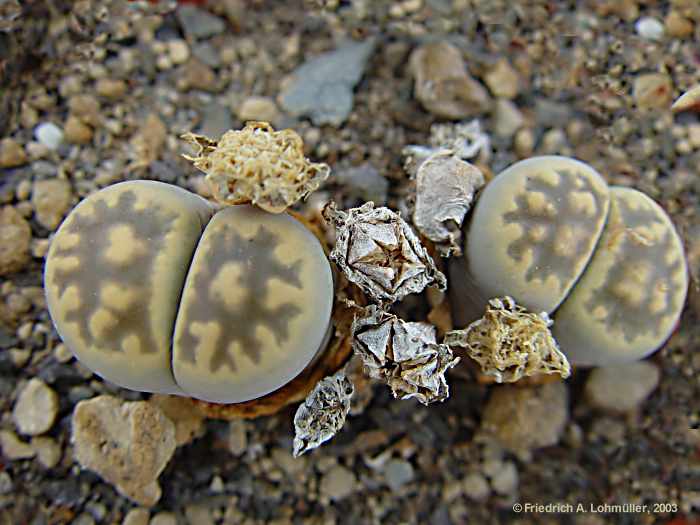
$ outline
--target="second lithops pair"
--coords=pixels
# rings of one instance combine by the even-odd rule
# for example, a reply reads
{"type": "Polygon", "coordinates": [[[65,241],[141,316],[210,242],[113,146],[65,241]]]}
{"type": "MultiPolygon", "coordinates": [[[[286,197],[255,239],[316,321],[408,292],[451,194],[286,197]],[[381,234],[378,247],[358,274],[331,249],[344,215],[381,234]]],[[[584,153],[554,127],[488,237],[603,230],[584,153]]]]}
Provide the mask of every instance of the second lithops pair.
{"type": "Polygon", "coordinates": [[[610,187],[592,167],[569,157],[545,156],[520,161],[499,174],[485,188],[476,205],[466,240],[467,276],[452,270],[452,281],[464,279],[483,300],[508,295],[531,311],[553,313],[553,334],[572,364],[599,365],[643,358],[660,347],[673,331],[684,305],[688,281],[682,242],[669,218],[660,206],[643,193],[630,188],[610,187]]]}

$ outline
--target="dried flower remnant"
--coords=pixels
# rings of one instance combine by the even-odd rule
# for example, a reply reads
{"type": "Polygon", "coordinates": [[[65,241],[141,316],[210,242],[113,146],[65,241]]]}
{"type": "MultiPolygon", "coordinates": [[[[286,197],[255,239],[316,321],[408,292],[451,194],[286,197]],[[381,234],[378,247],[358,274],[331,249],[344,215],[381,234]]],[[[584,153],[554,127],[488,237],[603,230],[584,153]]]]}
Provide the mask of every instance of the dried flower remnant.
{"type": "Polygon", "coordinates": [[[411,177],[415,177],[420,165],[432,155],[442,150],[448,151],[463,160],[478,159],[483,162],[488,162],[491,156],[491,140],[489,135],[481,129],[481,124],[478,118],[468,122],[452,123],[435,123],[430,127],[429,146],[419,145],[410,145],[403,148],[402,153],[404,160],[404,169],[411,177]]]}
{"type": "Polygon", "coordinates": [[[330,168],[325,164],[311,162],[303,156],[303,141],[295,131],[288,129],[276,131],[266,122],[248,122],[242,130],[229,130],[218,141],[190,133],[183,135],[183,139],[199,148],[195,156],[183,156],[206,174],[216,199],[223,204],[251,203],[271,213],[281,213],[314,190],[329,176],[330,168]]]}
{"type": "Polygon", "coordinates": [[[415,398],[424,405],[439,401],[444,401],[449,395],[449,389],[445,376],[446,370],[456,365],[460,359],[453,356],[451,349],[446,345],[436,343],[435,327],[425,322],[406,322],[394,315],[378,308],[373,304],[367,308],[364,316],[356,319],[352,328],[354,350],[362,359],[370,377],[381,380],[389,385],[395,398],[403,399],[415,398]]]}
{"type": "Polygon", "coordinates": [[[381,303],[398,301],[410,293],[420,293],[427,285],[436,284],[441,290],[446,287],[446,277],[437,269],[434,262],[423,245],[407,223],[395,212],[385,207],[375,208],[373,203],[369,202],[360,207],[351,209],[346,212],[337,210],[335,204],[331,202],[323,209],[323,217],[336,226],[336,244],[330,255],[331,260],[337,263],[349,280],[359,286],[373,299],[381,303]]]}
{"type": "Polygon", "coordinates": [[[693,111],[700,112],[700,85],[697,85],[688,90],[682,95],[672,104],[671,109],[674,112],[693,111]]]}
{"type": "Polygon", "coordinates": [[[484,374],[494,377],[498,383],[515,382],[524,377],[557,373],[566,379],[570,374],[570,366],[566,358],[559,348],[549,329],[552,322],[546,313],[537,314],[529,312],[509,297],[490,299],[484,316],[462,330],[456,330],[446,333],[444,343],[452,347],[456,346],[466,348],[468,355],[479,363],[484,374]]]}
{"type": "Polygon", "coordinates": [[[354,393],[353,383],[346,377],[346,367],[336,373],[321,380],[298,408],[294,418],[295,435],[293,447],[293,456],[298,457],[310,450],[316,448],[333,437],[340,431],[351,408],[351,399],[354,393]]]}
{"type": "Polygon", "coordinates": [[[416,176],[416,196],[413,223],[421,234],[433,242],[441,255],[448,256],[453,252],[457,255],[461,255],[461,229],[464,218],[471,205],[475,193],[484,183],[484,177],[479,169],[448,152],[440,152],[433,155],[421,165],[416,176]]]}

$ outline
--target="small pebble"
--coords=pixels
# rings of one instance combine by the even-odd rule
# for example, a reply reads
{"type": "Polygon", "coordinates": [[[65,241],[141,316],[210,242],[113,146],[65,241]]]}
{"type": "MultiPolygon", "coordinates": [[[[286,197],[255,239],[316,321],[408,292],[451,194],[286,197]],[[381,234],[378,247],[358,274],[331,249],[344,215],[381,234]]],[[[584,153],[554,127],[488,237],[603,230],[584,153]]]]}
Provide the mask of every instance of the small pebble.
{"type": "Polygon", "coordinates": [[[280,117],[280,113],[275,102],[271,99],[267,97],[252,96],[245,99],[238,108],[237,115],[240,120],[244,122],[253,120],[265,121],[273,124],[277,122],[280,117]]]}
{"type": "Polygon", "coordinates": [[[13,487],[13,481],[10,475],[7,471],[3,470],[4,471],[0,471],[0,494],[4,495],[8,494],[12,491],[13,487]]]}
{"type": "Polygon", "coordinates": [[[488,435],[493,435],[502,446],[525,458],[529,457],[531,450],[556,444],[560,439],[568,419],[568,393],[565,382],[553,382],[541,386],[521,387],[510,385],[499,385],[493,388],[491,395],[484,409],[481,430],[488,435]]]}
{"type": "Polygon", "coordinates": [[[188,37],[195,40],[209,37],[223,32],[225,28],[224,20],[208,12],[193,5],[180,5],[177,10],[177,17],[184,31],[188,37]]]}
{"type": "Polygon", "coordinates": [[[125,81],[120,79],[103,78],[98,80],[95,86],[95,90],[98,95],[113,100],[119,100],[127,93],[127,85],[125,81]]]}
{"type": "Polygon", "coordinates": [[[64,126],[65,138],[70,143],[83,145],[91,142],[93,134],[92,128],[84,123],[77,117],[71,114],[66,121],[64,126]]]}
{"type": "Polygon", "coordinates": [[[22,145],[13,139],[9,138],[0,140],[0,168],[11,168],[20,166],[25,164],[28,160],[27,155],[22,145]]]}
{"type": "Polygon", "coordinates": [[[40,224],[50,230],[55,230],[71,206],[72,196],[72,192],[70,184],[67,180],[61,179],[38,180],[33,184],[32,195],[32,202],[37,220],[40,224]]]}
{"type": "Polygon", "coordinates": [[[71,97],[68,102],[68,106],[71,114],[79,118],[85,123],[94,127],[98,126],[102,120],[101,107],[100,103],[97,98],[89,94],[78,94],[71,97]]]}
{"type": "Polygon", "coordinates": [[[189,47],[186,41],[180,39],[176,39],[168,42],[168,52],[172,63],[179,65],[184,63],[188,60],[190,56],[190,52],[189,47]]]}
{"type": "Polygon", "coordinates": [[[150,521],[149,525],[177,525],[177,520],[175,514],[171,512],[160,512],[152,517],[150,521]]]}
{"type": "Polygon", "coordinates": [[[643,38],[650,40],[662,40],[664,33],[664,26],[662,22],[652,17],[643,17],[636,22],[635,27],[636,32],[643,38]]]}
{"type": "Polygon", "coordinates": [[[664,73],[651,73],[639,75],[635,78],[633,86],[633,98],[640,109],[644,110],[658,108],[666,108],[670,105],[672,98],[672,89],[671,80],[668,74],[664,73]]]}
{"type": "Polygon", "coordinates": [[[509,100],[502,99],[498,99],[495,104],[494,111],[494,131],[496,135],[505,138],[510,138],[524,125],[525,121],[523,116],[514,103],[509,100]]]}
{"type": "Polygon", "coordinates": [[[50,429],[54,422],[58,411],[58,397],[55,391],[38,378],[32,378],[20,392],[13,409],[13,420],[19,432],[26,435],[36,436],[42,434],[50,429]]]}
{"type": "Polygon", "coordinates": [[[57,150],[63,141],[64,135],[63,131],[56,124],[49,122],[45,122],[37,126],[34,131],[34,135],[37,141],[51,150],[57,150]]]}
{"type": "Polygon", "coordinates": [[[666,31],[671,37],[680,38],[689,38],[693,33],[694,29],[694,25],[692,21],[686,18],[677,11],[675,10],[670,10],[664,21],[666,31]]]}
{"type": "Polygon", "coordinates": [[[586,383],[585,392],[591,403],[600,408],[618,412],[628,412],[638,408],[658,385],[660,374],[659,369],[654,365],[646,361],[641,361],[619,365],[597,368],[592,371],[586,383]]]}
{"type": "Polygon", "coordinates": [[[404,485],[414,480],[414,470],[412,465],[407,461],[400,459],[390,459],[384,466],[383,470],[386,483],[393,492],[398,492],[404,485]]]}
{"type": "Polygon", "coordinates": [[[483,501],[489,497],[490,493],[490,487],[485,477],[479,473],[473,473],[466,476],[462,481],[464,494],[470,499],[477,501],[483,501]]]}
{"type": "Polygon", "coordinates": [[[229,424],[229,428],[228,447],[230,452],[235,456],[239,456],[243,454],[247,448],[247,428],[248,424],[242,419],[231,420],[229,424]]]}
{"type": "Polygon", "coordinates": [[[0,430],[0,447],[2,450],[2,455],[8,459],[13,460],[26,459],[34,457],[36,453],[34,449],[29,444],[22,441],[19,438],[14,432],[7,430],[0,430]]]}
{"type": "Polygon", "coordinates": [[[509,462],[502,463],[500,468],[491,476],[491,485],[494,491],[503,495],[509,495],[514,493],[518,487],[518,473],[515,463],[508,461],[509,462]]]}
{"type": "Polygon", "coordinates": [[[30,225],[14,207],[10,206],[5,206],[0,209],[0,249],[0,277],[23,269],[30,260],[30,249],[32,237],[30,225]]]}
{"type": "Polygon", "coordinates": [[[188,505],[184,511],[185,516],[189,525],[215,525],[211,511],[204,506],[195,504],[193,505],[188,505]]]}
{"type": "Polygon", "coordinates": [[[36,456],[40,464],[45,468],[50,469],[56,466],[60,460],[62,455],[62,450],[60,445],[52,438],[44,436],[34,437],[31,440],[30,445],[36,453],[36,456]]]}
{"type": "Polygon", "coordinates": [[[126,515],[122,521],[122,525],[149,525],[150,516],[150,512],[146,509],[142,508],[132,508],[126,515]]]}
{"type": "Polygon", "coordinates": [[[320,492],[326,497],[334,501],[339,501],[353,493],[356,487],[357,480],[354,474],[348,469],[340,465],[336,465],[327,471],[323,476],[320,482],[320,492]]]}
{"type": "Polygon", "coordinates": [[[489,89],[494,96],[509,99],[515,98],[519,92],[519,75],[516,71],[505,58],[498,61],[496,65],[484,75],[484,80],[489,89]]]}

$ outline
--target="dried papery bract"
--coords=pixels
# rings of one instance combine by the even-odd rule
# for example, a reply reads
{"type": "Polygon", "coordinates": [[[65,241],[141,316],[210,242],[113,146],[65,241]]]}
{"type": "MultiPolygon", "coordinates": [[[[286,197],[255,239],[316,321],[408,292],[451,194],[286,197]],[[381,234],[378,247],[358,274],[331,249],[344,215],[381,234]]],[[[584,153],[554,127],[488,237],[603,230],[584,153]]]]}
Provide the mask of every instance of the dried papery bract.
{"type": "Polygon", "coordinates": [[[448,152],[438,152],[429,157],[419,168],[416,177],[416,195],[413,222],[420,233],[434,243],[441,255],[448,256],[452,253],[461,255],[462,224],[465,216],[470,207],[476,192],[484,183],[484,177],[479,169],[448,152]]]}
{"type": "Polygon", "coordinates": [[[395,398],[403,399],[415,398],[424,405],[443,400],[449,396],[449,390],[444,373],[459,362],[459,357],[455,358],[447,345],[436,343],[435,327],[425,322],[407,322],[371,304],[365,311],[365,315],[355,320],[352,327],[354,352],[361,357],[370,377],[381,380],[389,385],[395,398]]]}
{"type": "Polygon", "coordinates": [[[309,162],[303,155],[303,141],[295,131],[288,129],[276,132],[267,122],[248,122],[242,130],[229,130],[217,141],[190,133],[185,134],[182,138],[199,148],[195,156],[183,156],[207,175],[206,179],[211,184],[215,199],[224,204],[251,203],[269,212],[281,213],[314,190],[329,176],[330,169],[326,164],[309,162]]]}
{"type": "Polygon", "coordinates": [[[372,202],[345,212],[337,210],[335,204],[331,202],[323,210],[323,217],[336,227],[336,244],[330,255],[350,281],[358,285],[374,300],[381,303],[396,302],[411,293],[420,293],[427,285],[436,284],[441,290],[446,287],[446,277],[437,269],[434,262],[423,245],[407,223],[395,212],[385,207],[375,208],[372,202]]]}
{"type": "Polygon", "coordinates": [[[294,418],[295,435],[293,447],[293,455],[297,457],[331,439],[342,427],[351,406],[351,401],[354,391],[353,383],[346,377],[346,367],[336,373],[321,380],[298,408],[294,418]]]}
{"type": "Polygon", "coordinates": [[[402,149],[402,155],[404,159],[404,169],[411,177],[415,177],[420,165],[432,155],[441,151],[448,151],[462,160],[477,159],[481,162],[488,162],[491,156],[491,140],[489,134],[483,131],[479,119],[474,119],[468,122],[450,123],[434,123],[430,129],[429,146],[419,145],[408,145],[402,149]]]}
{"type": "Polygon", "coordinates": [[[559,373],[564,379],[570,375],[570,365],[560,350],[549,329],[552,322],[546,313],[531,313],[515,303],[511,297],[491,299],[483,317],[472,323],[462,330],[456,330],[446,333],[444,342],[448,345],[466,348],[468,355],[480,365],[484,374],[494,377],[497,382],[514,382],[524,377],[559,373]]]}

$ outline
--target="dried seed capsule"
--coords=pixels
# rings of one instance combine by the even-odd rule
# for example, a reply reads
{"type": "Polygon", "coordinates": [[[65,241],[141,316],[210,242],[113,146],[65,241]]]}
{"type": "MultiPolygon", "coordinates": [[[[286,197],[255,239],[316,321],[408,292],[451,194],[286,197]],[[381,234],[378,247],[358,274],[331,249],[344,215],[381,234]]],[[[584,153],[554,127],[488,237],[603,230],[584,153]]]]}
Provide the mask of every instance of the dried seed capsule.
{"type": "Polygon", "coordinates": [[[329,328],[333,297],[333,282],[330,267],[318,239],[297,220],[286,214],[275,215],[247,206],[229,207],[217,212],[206,200],[174,186],[150,181],[137,181],[114,185],[88,197],[70,214],[54,238],[46,263],[45,278],[48,307],[61,337],[83,363],[115,384],[136,390],[180,394],[217,402],[238,402],[260,397],[284,385],[302,371],[322,347],[329,328]]]}
{"type": "Polygon", "coordinates": [[[485,298],[490,298],[510,295],[529,310],[551,312],[561,303],[582,273],[592,254],[604,226],[609,204],[609,193],[606,183],[593,168],[577,160],[556,156],[541,156],[517,162],[495,177],[486,187],[477,202],[466,242],[469,275],[485,298]]]}
{"type": "Polygon", "coordinates": [[[659,348],[671,334],[682,311],[688,285],[688,274],[681,240],[668,216],[660,206],[643,193],[630,188],[612,187],[611,192],[611,205],[606,226],[597,249],[580,280],[555,314],[553,332],[563,351],[573,363],[583,365],[600,365],[640,359],[659,348]]]}
{"type": "Polygon", "coordinates": [[[225,208],[213,217],[199,243],[184,288],[174,335],[173,369],[178,384],[192,396],[210,401],[228,403],[245,401],[267,394],[288,382],[304,369],[322,345],[329,325],[333,299],[333,281],[328,261],[317,238],[297,220],[286,214],[271,214],[247,205],[225,208]]]}
{"type": "Polygon", "coordinates": [[[179,298],[191,258],[202,231],[214,210],[207,201],[178,187],[151,181],[133,181],[110,186],[86,198],[66,218],[52,241],[45,268],[45,287],[49,311],[63,340],[83,363],[100,375],[121,386],[137,390],[167,393],[182,393],[174,380],[170,367],[170,346],[179,298]]]}

